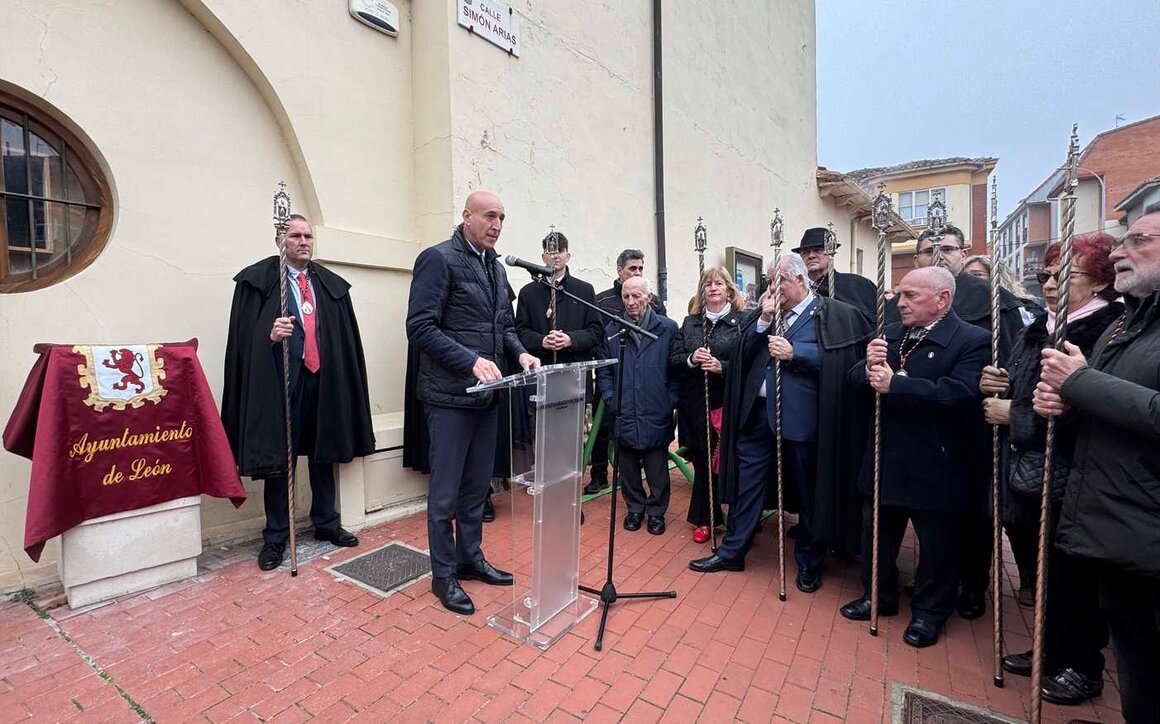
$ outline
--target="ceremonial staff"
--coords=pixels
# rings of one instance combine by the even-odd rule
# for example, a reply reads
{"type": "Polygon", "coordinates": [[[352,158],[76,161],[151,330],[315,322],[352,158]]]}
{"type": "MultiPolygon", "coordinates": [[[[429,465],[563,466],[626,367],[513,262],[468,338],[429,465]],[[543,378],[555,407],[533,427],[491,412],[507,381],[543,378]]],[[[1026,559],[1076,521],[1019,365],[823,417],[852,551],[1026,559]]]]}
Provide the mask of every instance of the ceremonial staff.
{"type": "MultiPolygon", "coordinates": [[[[546,254],[551,257],[552,261],[551,266],[553,270],[553,282],[555,279],[555,269],[556,257],[559,252],[558,234],[555,229],[554,225],[550,225],[550,230],[545,249],[546,254]]],[[[549,333],[556,331],[557,327],[557,290],[554,282],[550,289],[550,298],[547,313],[550,322],[549,333]]],[[[552,350],[552,360],[553,364],[557,363],[557,350],[552,350]]]]}
{"type": "MultiPolygon", "coordinates": [[[[881,393],[875,391],[872,517],[871,585],[870,600],[871,610],[870,633],[874,636],[878,636],[879,596],[879,519],[882,448],[881,433],[881,393]]],[[[876,337],[883,340],[885,325],[885,288],[887,233],[890,224],[891,200],[885,192],[885,184],[879,184],[873,210],[873,225],[878,233],[876,337]]]]}
{"type": "MultiPolygon", "coordinates": [[[[285,337],[281,341],[284,402],[284,412],[286,443],[287,481],[290,565],[291,576],[296,577],[298,573],[296,545],[295,462],[291,421],[291,407],[289,337],[285,337]]],[[[288,317],[287,279],[288,251],[286,237],[291,205],[285,182],[280,182],[278,191],[274,194],[274,213],[273,220],[280,251],[279,266],[280,318],[288,317]]]]}
{"type": "MultiPolygon", "coordinates": [[[[1002,531],[1000,493],[1002,482],[1000,462],[1000,427],[996,423],[992,428],[992,487],[993,545],[991,566],[992,574],[993,641],[993,682],[996,687],[1004,687],[1004,676],[1001,664],[1003,647],[1002,614],[1002,531]]],[[[991,198],[990,239],[989,253],[991,262],[990,287],[991,317],[991,363],[994,368],[999,368],[1000,306],[999,264],[997,238],[997,180],[992,178],[991,198]]]]}
{"type": "Polygon", "coordinates": [[[932,191],[933,199],[928,208],[928,228],[932,233],[931,239],[932,243],[932,266],[937,266],[941,260],[941,242],[945,235],[947,223],[947,209],[942,197],[942,190],[932,191]]]}
{"type": "Polygon", "coordinates": [[[837,236],[832,222],[828,223],[825,239],[825,252],[829,258],[829,264],[827,274],[827,285],[828,297],[832,299],[836,297],[835,282],[835,259],[838,245],[837,236]]]}
{"type": "MultiPolygon", "coordinates": [[[[707,463],[707,481],[709,504],[711,551],[716,552],[716,537],[715,498],[712,474],[712,455],[710,409],[709,371],[702,369],[704,385],[706,457],[707,463]]],[[[702,217],[698,217],[697,225],[694,232],[695,250],[698,254],[699,282],[700,287],[699,292],[700,305],[703,317],[703,334],[702,345],[708,353],[712,334],[712,325],[707,314],[704,277],[704,254],[707,248],[707,230],[703,223],[702,217]]]]}
{"type": "MultiPolygon", "coordinates": [[[[787,601],[785,567],[783,459],[781,403],[781,361],[774,358],[775,429],[776,463],[777,518],[777,536],[779,567],[779,601],[787,601]]],[[[780,285],[780,248],[783,241],[783,221],[779,209],[775,209],[774,219],[771,223],[771,244],[774,248],[773,277],[770,281],[773,295],[776,318],[776,333],[779,337],[784,335],[784,316],[780,307],[781,298],[780,285]]]]}
{"type": "MultiPolygon", "coordinates": [[[[1036,584],[1033,629],[1031,699],[1031,723],[1038,724],[1041,717],[1041,690],[1043,655],[1043,644],[1048,549],[1047,543],[1051,498],[1051,482],[1053,475],[1053,451],[1055,440],[1056,416],[1047,417],[1040,511],[1036,584]]],[[[1076,192],[1078,184],[1078,124],[1073,124],[1067,160],[1067,195],[1063,197],[1063,219],[1060,256],[1059,288],[1052,342],[1054,349],[1062,351],[1066,336],[1075,216],[1076,192]]]]}

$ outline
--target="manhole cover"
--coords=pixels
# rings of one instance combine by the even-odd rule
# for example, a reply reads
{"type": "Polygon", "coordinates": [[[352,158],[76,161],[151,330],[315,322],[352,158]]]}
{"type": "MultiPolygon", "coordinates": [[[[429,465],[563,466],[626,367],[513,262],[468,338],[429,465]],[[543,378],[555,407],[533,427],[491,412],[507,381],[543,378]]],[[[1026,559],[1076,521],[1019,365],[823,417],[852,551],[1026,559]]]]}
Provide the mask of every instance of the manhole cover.
{"type": "Polygon", "coordinates": [[[1020,720],[998,715],[992,712],[930,692],[903,686],[896,684],[894,694],[894,724],[1021,724],[1020,720]]]}
{"type": "Polygon", "coordinates": [[[335,574],[356,582],[378,593],[386,595],[406,584],[430,572],[430,560],[428,555],[398,542],[393,542],[358,557],[329,568],[335,574]]]}

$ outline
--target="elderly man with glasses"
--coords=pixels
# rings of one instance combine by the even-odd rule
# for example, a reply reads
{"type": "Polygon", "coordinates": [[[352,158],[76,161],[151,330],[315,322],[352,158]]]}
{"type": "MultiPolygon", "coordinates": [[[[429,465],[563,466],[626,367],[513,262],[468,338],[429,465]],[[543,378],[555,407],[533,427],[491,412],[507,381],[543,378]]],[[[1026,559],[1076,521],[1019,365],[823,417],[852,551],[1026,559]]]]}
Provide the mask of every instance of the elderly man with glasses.
{"type": "Polygon", "coordinates": [[[1099,580],[1101,609],[1106,616],[1116,657],[1123,718],[1130,723],[1160,721],[1160,555],[1160,299],[1160,211],[1154,211],[1137,220],[1109,254],[1116,272],[1114,289],[1124,295],[1125,313],[1099,338],[1088,361],[1077,346],[1067,343],[1064,351],[1043,350],[1040,380],[1034,398],[1034,410],[1041,415],[1069,415],[1077,428],[1072,473],[1063,501],[1056,543],[1060,551],[1090,561],[1099,580]]]}

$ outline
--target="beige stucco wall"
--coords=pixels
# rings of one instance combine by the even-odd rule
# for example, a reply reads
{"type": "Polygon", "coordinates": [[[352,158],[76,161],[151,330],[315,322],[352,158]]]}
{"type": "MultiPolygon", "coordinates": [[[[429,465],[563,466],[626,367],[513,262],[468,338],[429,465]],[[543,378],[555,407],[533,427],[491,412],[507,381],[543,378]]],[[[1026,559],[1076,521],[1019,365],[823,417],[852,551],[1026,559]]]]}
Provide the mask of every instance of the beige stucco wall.
{"type": "MultiPolygon", "coordinates": [[[[108,246],[91,267],[66,282],[37,292],[0,296],[0,410],[11,410],[33,359],[31,345],[38,341],[114,342],[200,338],[200,354],[211,388],[220,396],[222,363],[233,273],[273,251],[269,201],[276,181],[287,180],[296,208],[318,219],[319,253],[347,238],[351,247],[378,243],[378,260],[409,268],[413,255],[409,34],[390,40],[322,3],[278,3],[284,22],[270,23],[268,3],[115,1],[88,10],[77,3],[29,0],[7,3],[0,29],[0,81],[46,99],[86,134],[105,161],[116,192],[116,222],[108,246]]],[[[352,283],[371,363],[371,394],[375,413],[402,407],[399,295],[405,293],[410,274],[384,269],[342,268],[352,283]]],[[[55,546],[48,546],[38,566],[21,551],[29,462],[6,453],[0,455],[0,592],[55,579],[55,546]]],[[[211,540],[255,535],[262,525],[260,486],[246,481],[252,499],[237,512],[224,501],[204,500],[203,527],[211,540]]]]}
{"type": "MultiPolygon", "coordinates": [[[[573,239],[573,269],[599,289],[612,283],[615,255],[627,245],[646,250],[649,276],[656,280],[653,198],[651,4],[648,0],[575,6],[552,3],[520,4],[523,55],[516,59],[456,25],[452,0],[397,1],[402,25],[398,38],[384,36],[351,20],[343,3],[111,0],[97,8],[62,0],[6,0],[0,28],[0,80],[44,97],[88,136],[105,161],[116,190],[116,224],[107,249],[90,268],[67,282],[34,293],[0,296],[0,412],[12,409],[38,341],[139,341],[198,337],[209,383],[218,395],[233,273],[272,250],[269,206],[275,182],[286,179],[296,207],[316,221],[317,255],[351,281],[369,368],[373,414],[402,410],[405,345],[403,323],[411,263],[420,248],[446,238],[468,190],[494,188],[507,204],[508,219],[499,251],[534,258],[550,223],[573,239]],[[122,291],[129,280],[138,306],[126,311],[122,291]]],[[[790,248],[805,228],[833,221],[843,243],[837,266],[848,271],[853,259],[849,214],[819,200],[816,184],[814,4],[784,0],[717,4],[665,3],[665,131],[670,307],[679,319],[695,285],[694,224],[703,215],[710,231],[709,264],[722,264],[728,244],[768,255],[770,216],[780,206],[790,248]]],[[[0,456],[0,592],[55,579],[54,546],[36,566],[21,551],[29,463],[4,452],[0,456]]],[[[248,484],[252,499],[239,511],[216,499],[204,501],[203,529],[208,541],[256,536],[261,527],[260,486],[248,484]]],[[[863,222],[857,232],[867,274],[873,276],[875,236],[863,222]]],[[[512,272],[515,287],[527,282],[522,272],[512,272]]]]}

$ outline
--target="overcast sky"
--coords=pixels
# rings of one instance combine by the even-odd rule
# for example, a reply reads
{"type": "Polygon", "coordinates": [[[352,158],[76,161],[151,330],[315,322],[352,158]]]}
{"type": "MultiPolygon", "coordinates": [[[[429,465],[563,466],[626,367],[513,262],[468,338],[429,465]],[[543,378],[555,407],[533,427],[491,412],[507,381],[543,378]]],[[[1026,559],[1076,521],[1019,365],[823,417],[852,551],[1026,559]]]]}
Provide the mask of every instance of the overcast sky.
{"type": "Polygon", "coordinates": [[[1096,134],[1114,127],[1116,114],[1126,117],[1120,125],[1160,114],[1160,0],[1055,0],[943,0],[933,3],[916,1],[817,0],[818,163],[838,171],[946,156],[992,156],[998,158],[999,221],[1065,158],[1072,122],[1079,123],[1081,149],[1096,134]]]}

